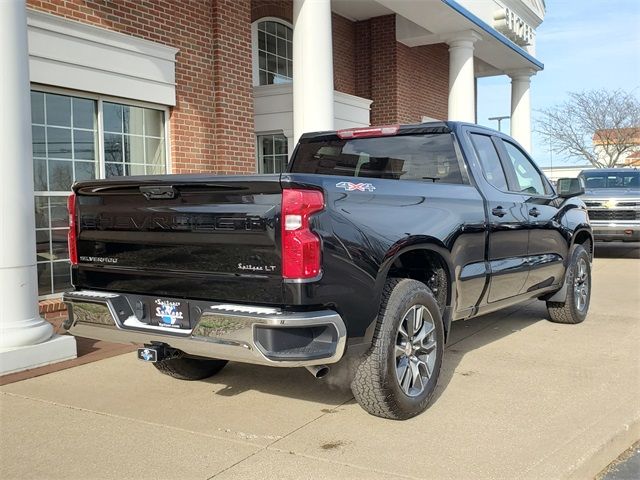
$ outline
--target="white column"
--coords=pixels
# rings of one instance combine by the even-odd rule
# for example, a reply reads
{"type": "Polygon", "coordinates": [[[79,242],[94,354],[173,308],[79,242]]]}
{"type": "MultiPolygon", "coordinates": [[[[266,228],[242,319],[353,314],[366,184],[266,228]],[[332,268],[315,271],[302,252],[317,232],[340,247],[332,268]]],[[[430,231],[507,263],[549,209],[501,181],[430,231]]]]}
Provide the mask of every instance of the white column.
{"type": "Polygon", "coordinates": [[[2,244],[0,251],[0,374],[20,370],[75,357],[75,338],[68,336],[60,341],[58,336],[52,337],[53,327],[39,316],[38,310],[35,256],[35,226],[29,80],[27,39],[26,6],[24,0],[5,0],[0,2],[0,61],[3,69],[0,93],[0,156],[4,181],[0,190],[0,237],[2,244]]]}
{"type": "Polygon", "coordinates": [[[288,155],[288,159],[291,159],[291,157],[296,145],[296,142],[294,142],[294,134],[293,130],[283,130],[283,134],[287,139],[288,155]]]}
{"type": "Polygon", "coordinates": [[[297,142],[302,133],[323,130],[330,130],[334,128],[334,100],[331,7],[330,0],[293,0],[293,92],[294,142],[297,142]]]}
{"type": "Polygon", "coordinates": [[[511,129],[511,136],[517,141],[529,152],[531,152],[531,110],[530,87],[531,76],[535,74],[535,70],[530,69],[514,71],[508,73],[511,78],[511,117],[510,121],[511,129]]]}
{"type": "Polygon", "coordinates": [[[449,36],[446,40],[449,46],[449,82],[448,115],[449,120],[460,121],[475,123],[475,81],[473,52],[474,54],[474,43],[482,37],[473,31],[465,31],[449,36]]]}

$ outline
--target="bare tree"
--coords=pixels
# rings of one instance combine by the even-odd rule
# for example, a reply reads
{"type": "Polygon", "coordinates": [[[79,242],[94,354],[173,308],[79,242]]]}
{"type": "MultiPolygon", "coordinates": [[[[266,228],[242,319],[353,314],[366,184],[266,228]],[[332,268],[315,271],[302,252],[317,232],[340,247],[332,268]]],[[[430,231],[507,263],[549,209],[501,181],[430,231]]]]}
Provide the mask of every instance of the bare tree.
{"type": "Polygon", "coordinates": [[[607,168],[616,166],[631,151],[638,149],[640,142],[640,102],[633,93],[620,90],[602,90],[569,93],[569,99],[562,104],[540,111],[536,131],[542,135],[550,145],[554,153],[572,157],[582,157],[598,168],[607,168]]]}

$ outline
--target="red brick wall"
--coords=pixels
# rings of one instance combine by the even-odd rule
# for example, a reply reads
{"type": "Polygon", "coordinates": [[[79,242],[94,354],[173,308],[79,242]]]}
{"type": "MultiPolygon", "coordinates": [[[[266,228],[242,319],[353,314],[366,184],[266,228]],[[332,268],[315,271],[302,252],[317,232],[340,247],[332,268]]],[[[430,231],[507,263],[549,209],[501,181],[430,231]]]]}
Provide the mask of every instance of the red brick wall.
{"type": "Polygon", "coordinates": [[[371,123],[375,125],[398,123],[415,123],[421,121],[422,115],[445,120],[447,115],[448,81],[448,48],[443,44],[415,47],[411,48],[395,40],[395,15],[387,15],[356,23],[355,64],[355,87],[356,95],[374,100],[371,106],[371,123]]]}
{"type": "Polygon", "coordinates": [[[54,333],[59,334],[65,333],[62,327],[64,321],[68,318],[68,314],[66,306],[61,299],[51,299],[47,300],[39,301],[39,315],[54,326],[54,333]]]}
{"type": "Polygon", "coordinates": [[[276,17],[285,20],[290,23],[293,23],[293,0],[251,0],[251,21],[253,22],[264,17],[276,17]]]}
{"type": "Polygon", "coordinates": [[[51,299],[47,300],[43,300],[39,302],[39,312],[41,316],[48,320],[53,320],[67,317],[67,309],[66,304],[63,303],[61,299],[51,299]]]}
{"type": "Polygon", "coordinates": [[[218,173],[250,173],[256,171],[254,125],[251,29],[251,4],[249,0],[214,0],[213,13],[213,39],[214,57],[213,61],[214,81],[213,88],[215,112],[214,133],[216,141],[215,152],[218,173]]]}
{"type": "Polygon", "coordinates": [[[173,170],[178,173],[199,171],[218,172],[227,171],[246,172],[255,171],[252,93],[246,87],[252,76],[236,77],[232,86],[221,78],[229,73],[229,66],[241,59],[237,69],[242,75],[251,70],[249,40],[238,40],[250,31],[250,25],[244,28],[250,19],[249,0],[173,0],[147,0],[143,1],[123,0],[27,0],[27,7],[179,48],[176,65],[176,85],[177,105],[170,111],[170,136],[173,170]],[[216,115],[220,108],[234,110],[233,115],[216,115]],[[216,86],[224,88],[221,92],[213,93],[216,86]],[[233,49],[215,48],[233,44],[233,49]],[[224,126],[216,125],[217,121],[226,122],[224,126]],[[237,100],[242,94],[244,101],[237,100]]]}
{"type": "Polygon", "coordinates": [[[355,60],[354,64],[355,68],[355,95],[372,100],[371,87],[371,23],[369,20],[356,22],[355,29],[355,60]]]}
{"type": "Polygon", "coordinates": [[[448,93],[449,59],[448,48],[447,44],[439,44],[415,47],[411,48],[398,42],[397,51],[398,108],[398,123],[413,123],[420,122],[423,115],[442,120],[447,120],[448,100],[448,93]]]}
{"type": "Polygon", "coordinates": [[[395,34],[395,15],[387,15],[370,19],[370,35],[371,41],[370,45],[371,77],[371,98],[373,102],[371,106],[371,124],[376,125],[398,123],[398,111],[397,52],[395,34]]]}
{"type": "Polygon", "coordinates": [[[332,15],[333,58],[334,78],[334,89],[347,94],[356,95],[356,77],[355,73],[356,51],[356,23],[334,13],[332,15]]]}

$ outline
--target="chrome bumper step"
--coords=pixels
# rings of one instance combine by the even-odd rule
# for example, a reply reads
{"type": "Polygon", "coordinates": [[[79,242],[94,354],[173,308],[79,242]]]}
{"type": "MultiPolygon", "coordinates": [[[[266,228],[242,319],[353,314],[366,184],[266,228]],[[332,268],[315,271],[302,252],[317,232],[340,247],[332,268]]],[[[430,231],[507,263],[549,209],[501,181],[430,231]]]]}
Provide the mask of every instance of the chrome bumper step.
{"type": "Polygon", "coordinates": [[[69,308],[69,318],[64,327],[73,335],[112,342],[149,345],[154,344],[163,344],[195,356],[274,366],[295,367],[335,363],[343,356],[346,342],[346,327],[340,315],[334,311],[328,310],[305,312],[293,312],[270,307],[207,302],[188,300],[193,315],[198,311],[197,318],[192,319],[192,329],[168,329],[161,326],[145,324],[136,314],[134,299],[140,296],[97,291],[83,290],[65,293],[63,299],[69,308]]]}

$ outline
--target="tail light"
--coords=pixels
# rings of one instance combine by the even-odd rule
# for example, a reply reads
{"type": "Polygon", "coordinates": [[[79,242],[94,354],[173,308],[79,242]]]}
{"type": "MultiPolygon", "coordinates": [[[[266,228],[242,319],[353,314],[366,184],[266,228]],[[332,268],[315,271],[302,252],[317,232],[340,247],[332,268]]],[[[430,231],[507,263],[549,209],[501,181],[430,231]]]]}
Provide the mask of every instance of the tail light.
{"type": "Polygon", "coordinates": [[[322,192],[314,190],[292,189],[284,189],[282,199],[282,216],[281,220],[282,236],[282,276],[287,279],[307,279],[319,276],[321,269],[321,247],[319,237],[309,229],[309,217],[314,213],[320,211],[324,208],[324,198],[322,192]]]}
{"type": "Polygon", "coordinates": [[[69,215],[69,223],[68,242],[69,258],[71,265],[78,265],[77,237],[76,207],[76,196],[74,192],[68,197],[67,204],[69,215]]]}

